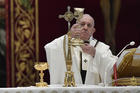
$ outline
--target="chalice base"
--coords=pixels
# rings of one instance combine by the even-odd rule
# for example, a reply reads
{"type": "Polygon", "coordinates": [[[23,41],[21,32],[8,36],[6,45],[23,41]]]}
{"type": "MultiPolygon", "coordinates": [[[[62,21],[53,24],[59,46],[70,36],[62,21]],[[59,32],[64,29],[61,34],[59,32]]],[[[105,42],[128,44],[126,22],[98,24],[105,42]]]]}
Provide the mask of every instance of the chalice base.
{"type": "Polygon", "coordinates": [[[45,82],[39,82],[35,84],[37,85],[35,86],[40,87],[48,87],[48,84],[45,82]]]}

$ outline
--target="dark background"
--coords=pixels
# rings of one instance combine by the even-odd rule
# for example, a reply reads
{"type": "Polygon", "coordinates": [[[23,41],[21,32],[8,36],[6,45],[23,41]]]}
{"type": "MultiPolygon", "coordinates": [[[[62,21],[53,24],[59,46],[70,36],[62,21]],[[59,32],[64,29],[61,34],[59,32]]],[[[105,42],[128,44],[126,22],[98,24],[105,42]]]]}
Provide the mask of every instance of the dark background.
{"type": "Polygon", "coordinates": [[[0,0],[0,87],[6,86],[6,42],[5,27],[5,2],[2,0],[0,0]]]}
{"type": "MultiPolygon", "coordinates": [[[[95,38],[99,40],[104,42],[105,41],[104,32],[104,18],[101,9],[100,4],[100,0],[49,0],[49,3],[48,0],[39,0],[39,37],[40,57],[40,61],[46,61],[46,56],[44,48],[44,45],[56,38],[64,34],[66,34],[67,30],[67,22],[63,19],[59,19],[58,16],[60,14],[64,14],[65,11],[67,11],[67,6],[70,5],[71,7],[71,11],[73,11],[73,8],[76,7],[80,7],[85,8],[85,13],[88,13],[95,18],[95,24],[96,32],[94,35],[95,38]]],[[[132,46],[134,47],[138,47],[136,46],[140,45],[140,11],[139,13],[140,7],[140,0],[121,0],[121,4],[120,13],[118,17],[118,21],[116,29],[116,37],[115,35],[116,41],[116,51],[117,51],[115,55],[127,44],[132,40],[136,42],[135,46],[132,46]]],[[[128,48],[132,48],[133,47],[128,47],[128,48]]]]}

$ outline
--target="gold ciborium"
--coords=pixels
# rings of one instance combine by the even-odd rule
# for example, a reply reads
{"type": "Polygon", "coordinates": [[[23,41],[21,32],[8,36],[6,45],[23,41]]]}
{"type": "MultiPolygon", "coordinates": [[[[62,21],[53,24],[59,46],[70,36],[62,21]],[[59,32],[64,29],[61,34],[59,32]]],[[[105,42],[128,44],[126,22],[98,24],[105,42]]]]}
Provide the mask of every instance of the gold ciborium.
{"type": "Polygon", "coordinates": [[[48,63],[46,62],[37,62],[36,64],[35,62],[34,68],[39,71],[41,72],[39,74],[40,78],[40,82],[36,83],[36,86],[39,87],[47,87],[49,85],[45,82],[44,81],[43,79],[44,75],[43,71],[49,68],[48,65],[48,63]]]}

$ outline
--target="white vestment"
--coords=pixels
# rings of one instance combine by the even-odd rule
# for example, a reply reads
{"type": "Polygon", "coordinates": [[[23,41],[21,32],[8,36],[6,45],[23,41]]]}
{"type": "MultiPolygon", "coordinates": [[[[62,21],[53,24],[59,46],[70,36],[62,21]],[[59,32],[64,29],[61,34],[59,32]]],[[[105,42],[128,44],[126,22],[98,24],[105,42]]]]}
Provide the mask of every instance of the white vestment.
{"type": "MultiPolygon", "coordinates": [[[[111,71],[113,66],[117,59],[115,56],[113,56],[109,48],[109,46],[104,44],[105,43],[99,42],[96,47],[96,52],[94,57],[91,56],[85,53],[84,54],[82,50],[79,46],[75,47],[71,47],[72,57],[72,71],[74,72],[74,76],[76,84],[82,84],[82,80],[80,72],[80,59],[79,54],[80,56],[80,51],[82,51],[82,60],[86,59],[87,61],[85,65],[84,63],[83,69],[87,69],[86,77],[85,80],[85,84],[92,84],[97,85],[95,84],[103,83],[108,84],[106,83],[111,83],[112,79],[111,77],[112,71],[111,71]]],[[[47,57],[47,59],[49,66],[50,80],[50,84],[64,84],[64,80],[66,69],[66,64],[64,56],[64,45],[63,47],[64,41],[64,36],[62,36],[58,38],[52,41],[52,42],[45,45],[45,49],[47,57]]],[[[92,45],[94,46],[97,40],[93,39],[95,40],[90,40],[90,45],[92,45]]],[[[66,41],[66,45],[65,45],[67,51],[67,44],[67,42],[66,41]]],[[[66,50],[66,54],[67,52],[66,50]]],[[[67,38],[66,40],[67,41],[67,38]]]]}

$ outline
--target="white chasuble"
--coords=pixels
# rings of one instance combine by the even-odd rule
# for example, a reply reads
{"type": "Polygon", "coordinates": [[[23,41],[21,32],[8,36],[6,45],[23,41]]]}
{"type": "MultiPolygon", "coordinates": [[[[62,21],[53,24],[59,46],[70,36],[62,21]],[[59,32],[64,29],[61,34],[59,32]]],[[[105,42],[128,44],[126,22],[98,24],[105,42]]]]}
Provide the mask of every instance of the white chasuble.
{"type": "MultiPolygon", "coordinates": [[[[85,80],[85,84],[92,84],[96,85],[100,83],[107,83],[111,82],[111,70],[113,66],[117,59],[115,56],[113,56],[109,48],[109,46],[104,44],[105,43],[99,42],[96,47],[96,52],[94,57],[91,56],[83,52],[81,48],[77,46],[78,47],[71,47],[72,59],[72,71],[74,72],[74,76],[76,84],[82,84],[82,80],[80,72],[80,52],[82,52],[82,69],[87,71],[85,80]]],[[[52,41],[52,42],[45,45],[45,49],[47,57],[47,59],[49,66],[50,80],[50,84],[64,84],[64,80],[66,69],[66,65],[64,53],[64,46],[66,49],[66,53],[67,55],[67,38],[66,36],[66,41],[65,43],[66,45],[62,45],[64,44],[64,36],[62,36],[58,38],[52,41]]],[[[95,45],[97,40],[90,40],[90,44],[94,46],[95,45]]]]}

